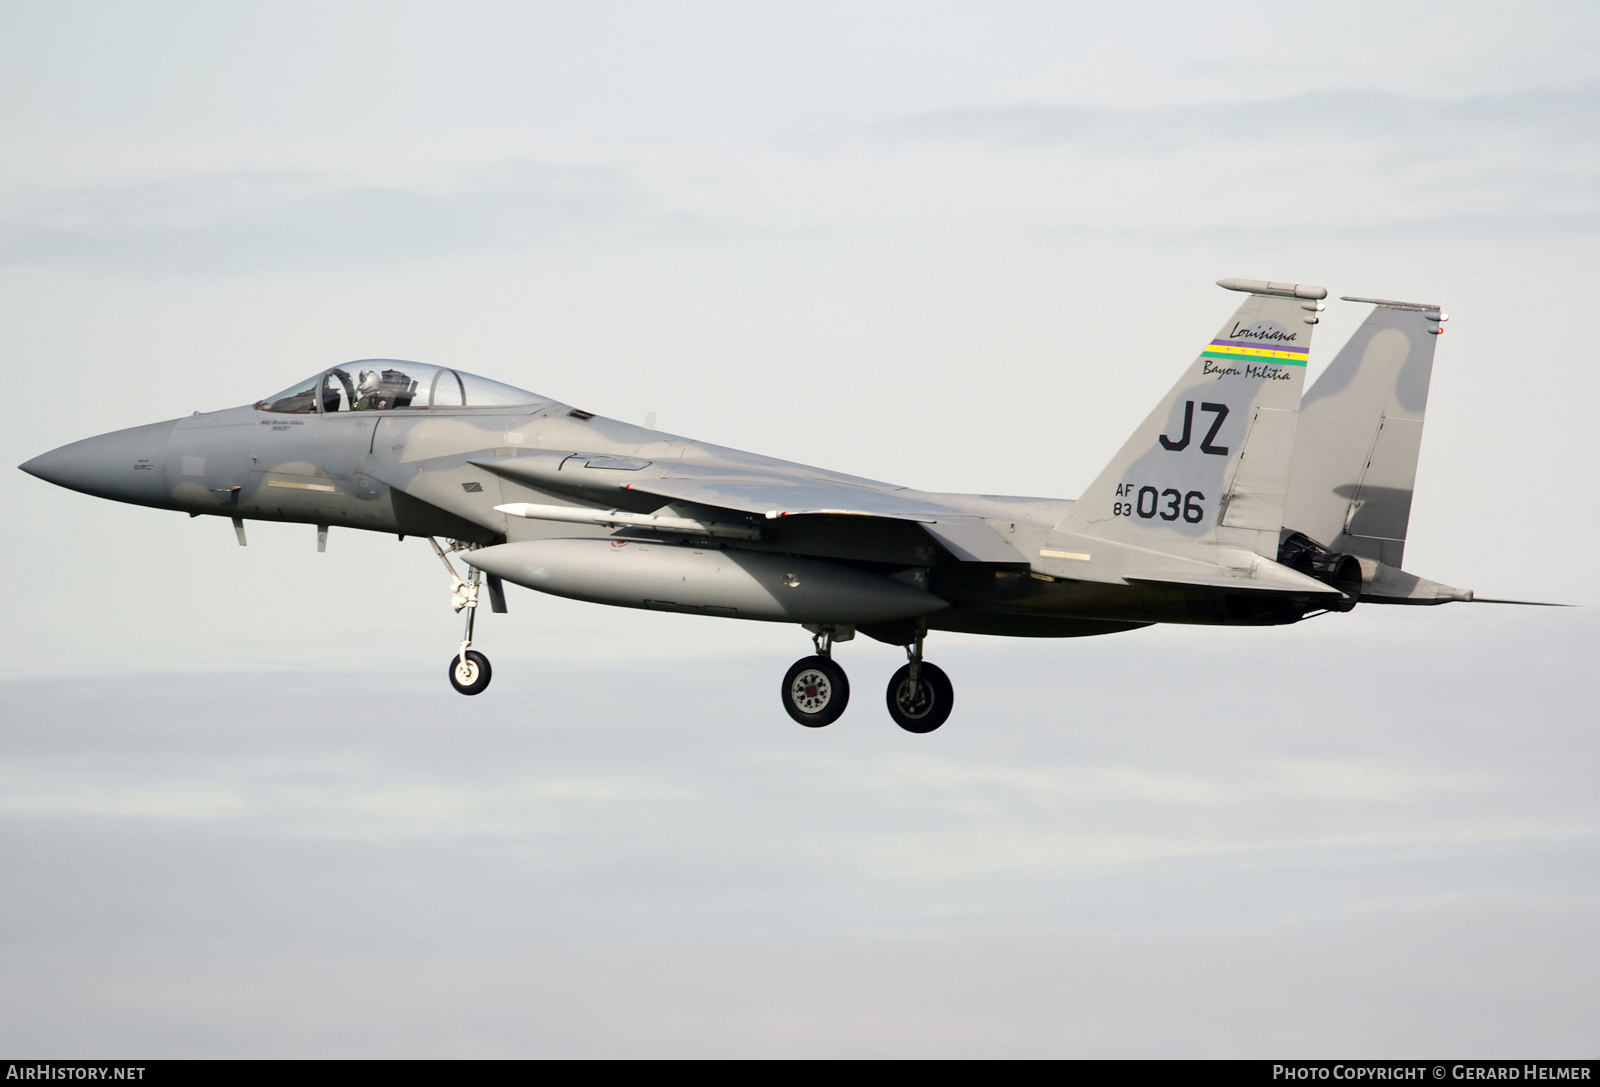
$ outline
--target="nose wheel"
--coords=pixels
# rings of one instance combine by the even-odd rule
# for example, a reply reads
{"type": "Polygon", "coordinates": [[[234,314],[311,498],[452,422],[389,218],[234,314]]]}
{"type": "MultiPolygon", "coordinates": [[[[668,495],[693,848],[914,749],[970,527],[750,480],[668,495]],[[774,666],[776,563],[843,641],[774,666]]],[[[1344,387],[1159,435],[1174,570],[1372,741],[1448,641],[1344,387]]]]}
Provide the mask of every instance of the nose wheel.
{"type": "Polygon", "coordinates": [[[492,675],[492,669],[486,656],[475,650],[467,650],[451,660],[449,667],[449,681],[456,691],[464,695],[475,695],[482,692],[489,685],[492,675]]]}

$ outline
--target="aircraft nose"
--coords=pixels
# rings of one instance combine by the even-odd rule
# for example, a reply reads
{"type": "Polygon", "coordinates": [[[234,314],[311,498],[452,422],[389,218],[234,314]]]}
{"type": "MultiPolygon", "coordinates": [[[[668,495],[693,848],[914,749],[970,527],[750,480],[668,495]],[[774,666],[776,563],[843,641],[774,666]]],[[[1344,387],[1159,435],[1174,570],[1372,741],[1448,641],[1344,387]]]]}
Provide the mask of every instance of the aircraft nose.
{"type": "Polygon", "coordinates": [[[53,484],[103,498],[145,505],[166,506],[169,498],[166,480],[166,456],[169,439],[178,420],[171,420],[103,434],[68,444],[40,455],[19,466],[24,471],[53,484]]]}

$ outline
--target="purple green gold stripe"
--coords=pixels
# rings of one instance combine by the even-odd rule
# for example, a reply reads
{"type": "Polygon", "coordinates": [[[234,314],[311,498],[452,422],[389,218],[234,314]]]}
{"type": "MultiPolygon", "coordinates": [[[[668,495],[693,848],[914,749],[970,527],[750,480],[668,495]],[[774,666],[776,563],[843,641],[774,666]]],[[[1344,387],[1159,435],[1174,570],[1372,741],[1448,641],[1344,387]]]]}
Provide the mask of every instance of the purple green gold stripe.
{"type": "Polygon", "coordinates": [[[1243,341],[1217,338],[1210,342],[1213,348],[1220,346],[1225,347],[1254,348],[1292,352],[1306,355],[1310,349],[1292,344],[1284,344],[1268,345],[1253,341],[1243,341]]]}
{"type": "Polygon", "coordinates": [[[1285,345],[1269,347],[1241,344],[1234,341],[1214,340],[1210,346],[1201,352],[1201,358],[1207,358],[1251,362],[1272,362],[1295,366],[1306,366],[1308,349],[1285,345]]]}

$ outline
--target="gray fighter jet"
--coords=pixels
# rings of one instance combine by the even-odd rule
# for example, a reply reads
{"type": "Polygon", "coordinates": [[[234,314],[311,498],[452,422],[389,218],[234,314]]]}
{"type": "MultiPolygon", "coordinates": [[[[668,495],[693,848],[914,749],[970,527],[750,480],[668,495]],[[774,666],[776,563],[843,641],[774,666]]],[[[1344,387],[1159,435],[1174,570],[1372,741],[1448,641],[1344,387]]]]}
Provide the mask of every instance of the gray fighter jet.
{"type": "Polygon", "coordinates": [[[1218,285],[1247,296],[1078,500],[925,492],[754,455],[631,425],[457,370],[399,360],[369,360],[333,367],[253,404],[100,435],[47,452],[20,467],[41,479],[96,496],[231,520],[243,545],[247,518],[316,524],[320,551],[331,525],[427,538],[450,573],[453,607],[466,613],[464,638],[448,665],[451,684],[469,696],[489,686],[490,663],[472,644],[481,588],[495,612],[505,611],[504,582],[576,599],[625,607],[800,624],[815,645],[782,679],[782,704],[793,719],[812,728],[834,722],[846,708],[850,685],[832,650],[858,633],[906,648],[908,660],[887,683],[887,710],[904,730],[928,733],[946,721],[954,701],[950,679],[922,653],[930,629],[1023,637],[1075,637],[1120,632],[1155,623],[1274,626],[1367,603],[1426,605],[1474,599],[1472,595],[1401,570],[1435,344],[1446,316],[1434,305],[1351,298],[1376,308],[1303,399],[1308,347],[1327,293],[1320,287],[1226,278],[1218,285]]]}

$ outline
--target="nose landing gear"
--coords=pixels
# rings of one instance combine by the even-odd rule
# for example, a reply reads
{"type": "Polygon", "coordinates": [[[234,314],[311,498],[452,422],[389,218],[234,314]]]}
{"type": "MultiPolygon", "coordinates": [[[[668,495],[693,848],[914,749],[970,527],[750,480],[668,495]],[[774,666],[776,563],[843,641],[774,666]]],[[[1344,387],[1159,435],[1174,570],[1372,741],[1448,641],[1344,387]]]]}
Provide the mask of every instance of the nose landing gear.
{"type": "MultiPolygon", "coordinates": [[[[462,579],[448,559],[446,551],[430,536],[429,541],[449,572],[451,579],[451,603],[456,612],[466,611],[464,636],[457,653],[449,663],[448,678],[455,690],[464,695],[476,695],[486,689],[492,679],[492,669],[487,656],[471,648],[482,572],[474,567],[466,581],[462,579]]],[[[504,611],[501,595],[496,592],[497,586],[491,578],[491,597],[497,611],[504,611]]],[[[451,551],[471,549],[474,545],[452,540],[451,551]]]]}

